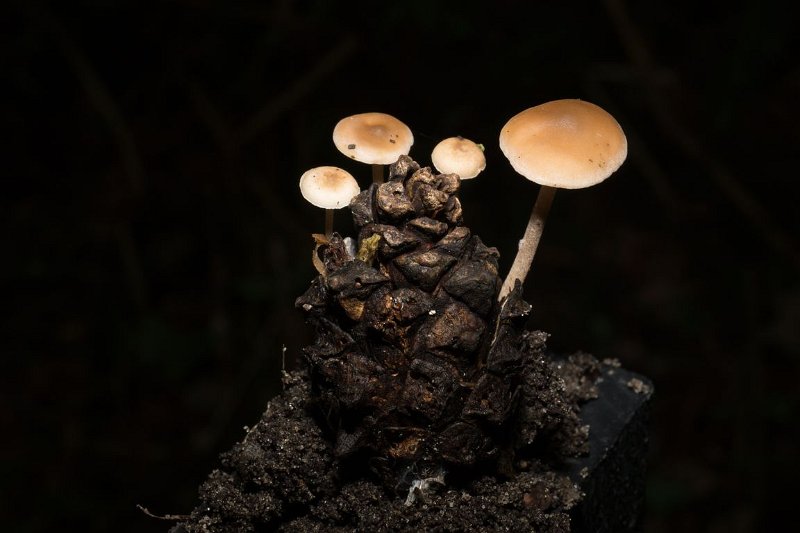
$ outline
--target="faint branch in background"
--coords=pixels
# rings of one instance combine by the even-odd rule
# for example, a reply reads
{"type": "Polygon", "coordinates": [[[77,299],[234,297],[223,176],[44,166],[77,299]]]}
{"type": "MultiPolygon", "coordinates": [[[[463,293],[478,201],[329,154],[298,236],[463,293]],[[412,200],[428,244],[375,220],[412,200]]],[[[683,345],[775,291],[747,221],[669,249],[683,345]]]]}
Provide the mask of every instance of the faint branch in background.
{"type": "Polygon", "coordinates": [[[302,76],[291,84],[282,92],[268,102],[248,120],[239,133],[239,141],[243,144],[248,142],[260,132],[266,129],[282,115],[288,112],[301,100],[321,84],[322,80],[333,73],[345,63],[354,53],[357,48],[357,42],[354,36],[347,36],[326,54],[310,69],[302,76]]]}
{"type": "MultiPolygon", "coordinates": [[[[656,198],[662,206],[667,216],[675,218],[680,218],[684,209],[684,204],[679,198],[666,173],[648,147],[645,141],[631,122],[625,119],[625,113],[619,107],[614,104],[613,96],[603,88],[603,82],[620,81],[618,75],[613,80],[608,74],[608,68],[599,65],[589,70],[587,82],[587,92],[598,101],[603,103],[604,107],[615,116],[623,126],[631,148],[629,154],[653,192],[656,198]]],[[[627,76],[628,82],[632,76],[627,76]]]]}
{"type": "Polygon", "coordinates": [[[132,196],[137,196],[142,192],[144,180],[144,173],[141,158],[132,133],[122,113],[110,92],[90,63],[87,57],[78,47],[62,25],[50,16],[50,25],[54,32],[65,58],[85,92],[90,103],[104,120],[111,131],[120,153],[132,196]]]}
{"type": "Polygon", "coordinates": [[[757,228],[765,242],[776,251],[788,257],[796,268],[800,268],[800,252],[793,238],[774,220],[763,206],[753,195],[725,166],[719,159],[705,149],[702,142],[687,128],[678,122],[677,115],[669,104],[668,99],[663,97],[657,81],[657,70],[652,59],[647,42],[627,11],[624,0],[605,0],[606,9],[622,43],[634,66],[638,71],[652,115],[665,135],[688,156],[699,162],[705,169],[707,174],[737,210],[757,228]]]}
{"type": "Polygon", "coordinates": [[[129,220],[126,219],[116,224],[115,231],[116,242],[122,264],[130,295],[133,302],[141,312],[146,310],[148,305],[148,294],[147,281],[141,264],[140,255],[138,251],[129,220]]]}
{"type": "MultiPolygon", "coordinates": [[[[125,173],[127,177],[128,201],[133,201],[142,194],[145,180],[142,161],[132,133],[120,109],[109,90],[85,54],[78,46],[67,30],[49,9],[37,1],[27,6],[42,20],[45,28],[55,39],[60,51],[86,94],[87,100],[103,119],[110,130],[120,155],[125,173]]],[[[131,299],[140,311],[146,308],[148,300],[147,282],[136,245],[129,216],[123,215],[118,221],[114,233],[131,299]]]]}
{"type": "MultiPolygon", "coordinates": [[[[765,335],[747,335],[741,347],[742,352],[733,365],[740,393],[736,397],[735,403],[736,415],[735,432],[733,442],[733,461],[731,466],[740,474],[735,477],[743,482],[739,488],[744,498],[753,503],[756,509],[767,509],[767,481],[764,474],[767,470],[765,459],[768,448],[765,444],[766,435],[771,432],[766,428],[763,406],[769,405],[768,388],[764,362],[767,358],[768,351],[765,343],[765,335]]],[[[741,266],[738,269],[741,280],[739,284],[742,289],[744,304],[740,306],[747,331],[763,331],[764,327],[766,283],[752,269],[741,266]]]]}
{"type": "Polygon", "coordinates": [[[224,251],[226,240],[230,237],[224,230],[231,213],[236,212],[239,204],[238,199],[242,196],[240,158],[240,152],[235,144],[232,132],[225,119],[200,83],[193,81],[187,81],[189,97],[201,123],[205,125],[220,154],[220,160],[223,170],[219,173],[213,173],[202,180],[203,197],[206,204],[203,214],[208,245],[207,263],[209,306],[209,329],[213,331],[214,351],[221,365],[225,366],[226,362],[234,356],[231,334],[230,294],[231,290],[230,273],[232,269],[228,257],[224,251]]]}
{"type": "Polygon", "coordinates": [[[236,142],[234,134],[225,121],[223,115],[202,87],[196,83],[190,83],[190,96],[200,119],[207,127],[218,148],[227,158],[232,181],[237,181],[248,195],[253,194],[262,206],[266,208],[263,212],[268,215],[284,235],[293,235],[298,238],[308,238],[307,234],[301,231],[301,225],[296,215],[284,206],[267,181],[258,177],[248,178],[239,164],[241,155],[240,147],[236,142]]]}
{"type": "Polygon", "coordinates": [[[188,84],[190,98],[199,117],[207,127],[213,139],[223,154],[230,159],[235,157],[237,153],[237,149],[232,130],[226,122],[225,118],[211,99],[203,87],[198,82],[190,81],[188,84]]]}

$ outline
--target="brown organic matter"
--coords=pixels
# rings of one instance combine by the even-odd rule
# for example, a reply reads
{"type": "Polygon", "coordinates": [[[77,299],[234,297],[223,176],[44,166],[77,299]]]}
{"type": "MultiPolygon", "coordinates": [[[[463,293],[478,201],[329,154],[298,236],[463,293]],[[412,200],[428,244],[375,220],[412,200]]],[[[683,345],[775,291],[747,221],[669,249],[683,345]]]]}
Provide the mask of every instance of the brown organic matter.
{"type": "MultiPolygon", "coordinates": [[[[260,421],[248,430],[243,440],[221,456],[221,464],[200,487],[200,503],[183,521],[172,528],[171,533],[233,533],[267,531],[342,533],[351,531],[444,532],[482,531],[534,531],[546,533],[563,533],[571,531],[570,511],[581,498],[581,491],[564,472],[556,470],[546,455],[521,459],[514,465],[517,471],[513,478],[498,476],[489,470],[476,468],[458,478],[443,470],[429,479],[419,478],[420,472],[411,467],[404,472],[406,478],[419,481],[400,497],[385,488],[358,461],[342,461],[334,452],[332,444],[321,429],[313,407],[315,399],[307,374],[287,372],[284,376],[285,391],[270,402],[260,421]]],[[[559,396],[571,402],[597,393],[590,384],[598,367],[597,361],[588,356],[578,356],[552,366],[556,383],[565,387],[559,396]]]]}
{"type": "Polygon", "coordinates": [[[475,469],[512,476],[516,459],[527,449],[537,449],[553,458],[564,458],[585,451],[586,431],[578,422],[578,399],[566,395],[564,386],[544,352],[546,333],[522,329],[531,307],[520,298],[520,286],[499,303],[498,250],[488,247],[462,223],[462,210],[457,195],[461,181],[456,174],[436,174],[403,155],[389,170],[389,178],[384,184],[374,184],[352,200],[351,206],[358,235],[355,257],[336,233],[317,251],[326,268],[297,303],[316,330],[316,342],[304,349],[319,417],[333,442],[336,459],[363,458],[386,487],[403,494],[415,480],[431,478],[446,470],[451,477],[466,475],[475,469]]]}

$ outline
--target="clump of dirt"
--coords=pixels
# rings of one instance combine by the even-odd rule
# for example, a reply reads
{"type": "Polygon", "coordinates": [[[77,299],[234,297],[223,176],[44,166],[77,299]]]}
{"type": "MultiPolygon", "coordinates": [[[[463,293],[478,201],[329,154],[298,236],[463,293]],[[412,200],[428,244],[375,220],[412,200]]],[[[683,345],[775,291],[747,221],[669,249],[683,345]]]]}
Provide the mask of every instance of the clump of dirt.
{"type": "MultiPolygon", "coordinates": [[[[221,464],[200,487],[200,503],[185,520],[172,528],[171,533],[232,533],[264,531],[307,531],[326,532],[363,531],[489,531],[512,530],[552,532],[570,532],[569,511],[581,498],[579,488],[552,463],[539,457],[520,457],[515,464],[516,473],[511,477],[499,476],[486,468],[476,468],[472,475],[454,477],[442,469],[439,477],[421,481],[416,472],[408,471],[407,476],[418,480],[402,497],[388,488],[359,461],[340,461],[335,456],[334,443],[325,436],[314,413],[316,401],[306,373],[288,373],[284,375],[285,391],[270,402],[260,421],[248,430],[243,440],[221,456],[221,464]]],[[[549,362],[558,381],[573,398],[585,397],[585,391],[565,383],[582,381],[563,378],[592,375],[596,361],[583,355],[558,362],[549,362]]]]}

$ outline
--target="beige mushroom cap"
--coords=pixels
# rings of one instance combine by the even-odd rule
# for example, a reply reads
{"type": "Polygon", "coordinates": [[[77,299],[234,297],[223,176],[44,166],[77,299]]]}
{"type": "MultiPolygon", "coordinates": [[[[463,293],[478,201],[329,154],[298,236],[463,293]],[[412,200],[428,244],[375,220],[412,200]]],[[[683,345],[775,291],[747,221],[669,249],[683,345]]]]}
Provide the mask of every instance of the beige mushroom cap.
{"type": "Polygon", "coordinates": [[[588,187],[603,181],[619,168],[627,156],[627,140],[618,122],[602,108],[588,102],[576,99],[564,99],[549,102],[530,108],[512,117],[502,129],[499,141],[500,148],[518,173],[532,181],[545,186],[572,189],[588,187]]]}
{"type": "Polygon", "coordinates": [[[461,179],[470,179],[475,177],[486,168],[486,161],[483,151],[480,146],[468,139],[459,136],[446,139],[437,144],[431,155],[431,159],[434,166],[440,173],[447,174],[454,173],[459,175],[461,179]]]}
{"type": "Polygon", "coordinates": [[[312,204],[318,207],[328,209],[337,209],[349,205],[350,200],[360,192],[358,184],[354,177],[345,170],[330,166],[322,166],[308,170],[301,176],[299,184],[302,196],[312,204]]]}
{"type": "Polygon", "coordinates": [[[400,156],[408,154],[414,141],[412,132],[403,122],[388,114],[373,112],[354,115],[340,120],[335,127],[333,133],[333,140],[338,150],[347,156],[358,161],[369,164],[394,164],[400,156]]]}

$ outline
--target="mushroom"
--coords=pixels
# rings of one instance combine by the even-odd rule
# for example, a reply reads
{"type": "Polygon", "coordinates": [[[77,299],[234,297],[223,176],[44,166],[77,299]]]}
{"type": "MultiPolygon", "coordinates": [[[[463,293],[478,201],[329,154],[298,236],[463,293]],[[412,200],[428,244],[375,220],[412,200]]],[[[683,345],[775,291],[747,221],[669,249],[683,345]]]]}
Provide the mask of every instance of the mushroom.
{"type": "Polygon", "coordinates": [[[523,282],[528,272],[541,236],[545,221],[554,197],[556,188],[572,189],[585,188],[603,181],[620,167],[627,155],[627,140],[618,122],[608,113],[596,105],[577,99],[563,99],[549,102],[530,108],[512,117],[503,127],[499,139],[500,148],[516,172],[541,186],[539,193],[513,263],[497,298],[501,301],[513,288],[517,280],[523,282]]]}
{"type": "Polygon", "coordinates": [[[459,136],[445,139],[436,145],[431,155],[431,159],[434,166],[440,173],[446,174],[457,173],[462,180],[475,178],[486,166],[486,161],[483,151],[483,147],[468,139],[459,136]]]}
{"type": "Polygon", "coordinates": [[[330,237],[332,233],[333,219],[333,210],[349,205],[350,200],[360,192],[358,184],[354,177],[343,169],[331,166],[319,166],[306,171],[300,178],[299,185],[302,196],[313,205],[325,209],[326,214],[325,229],[325,236],[330,237]]]}
{"type": "Polygon", "coordinates": [[[383,183],[383,170],[382,165],[392,164],[402,155],[407,155],[414,141],[413,135],[408,126],[393,116],[382,113],[372,112],[353,115],[340,120],[335,127],[333,133],[333,141],[339,151],[354,160],[372,165],[373,183],[383,183]]]}

